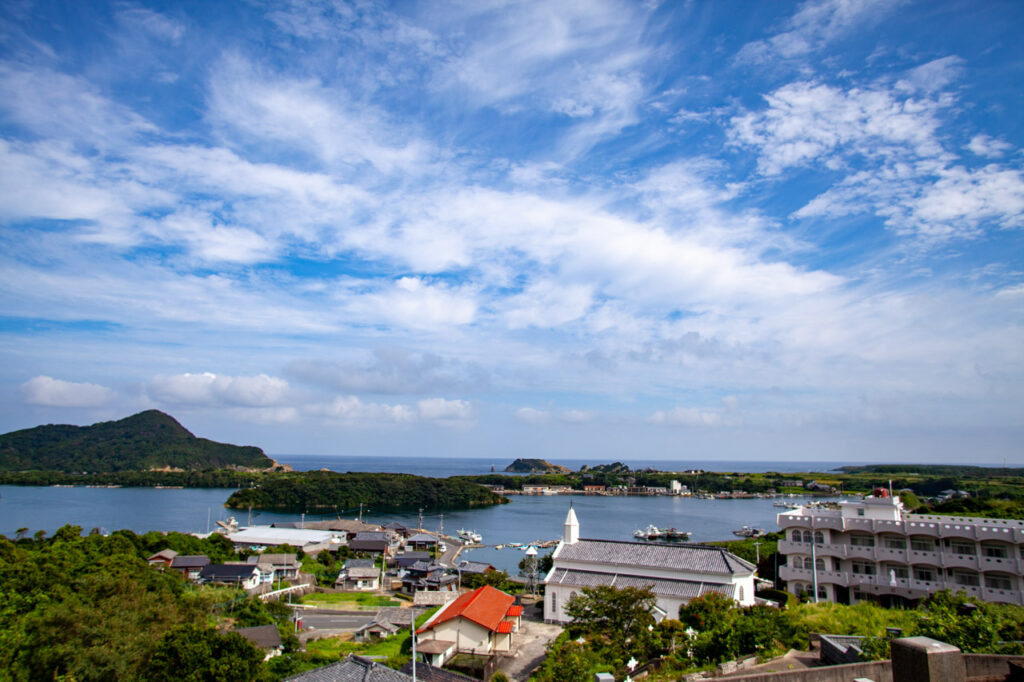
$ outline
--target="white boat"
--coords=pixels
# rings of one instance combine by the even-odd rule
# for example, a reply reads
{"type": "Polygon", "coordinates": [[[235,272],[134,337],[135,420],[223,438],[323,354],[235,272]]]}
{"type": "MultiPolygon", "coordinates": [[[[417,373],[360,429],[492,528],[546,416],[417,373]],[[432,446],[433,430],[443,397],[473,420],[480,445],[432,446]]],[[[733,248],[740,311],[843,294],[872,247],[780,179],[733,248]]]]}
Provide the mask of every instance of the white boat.
{"type": "Polygon", "coordinates": [[[755,538],[763,536],[768,532],[765,529],[749,527],[750,526],[743,526],[743,528],[732,531],[735,536],[747,538],[750,537],[755,538]]]}
{"type": "Polygon", "coordinates": [[[474,531],[459,529],[457,532],[458,537],[463,540],[471,543],[482,544],[482,536],[474,531]]]}

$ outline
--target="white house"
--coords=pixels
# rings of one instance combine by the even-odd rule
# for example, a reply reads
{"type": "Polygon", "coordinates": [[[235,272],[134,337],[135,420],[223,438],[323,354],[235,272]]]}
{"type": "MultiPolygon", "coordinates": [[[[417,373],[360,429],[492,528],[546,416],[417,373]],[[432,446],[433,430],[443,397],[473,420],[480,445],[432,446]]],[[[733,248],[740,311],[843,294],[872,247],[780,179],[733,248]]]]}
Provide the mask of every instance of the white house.
{"type": "Polygon", "coordinates": [[[754,575],[757,567],[722,548],[693,544],[634,542],[586,539],[579,538],[579,522],[571,506],[564,525],[563,537],[553,554],[553,566],[545,579],[544,617],[547,622],[566,623],[569,619],[564,610],[567,602],[584,588],[606,585],[618,587],[650,587],[657,598],[655,615],[657,619],[678,617],[679,608],[693,598],[712,591],[726,595],[742,606],[752,605],[754,601],[754,575]]]}
{"type": "Polygon", "coordinates": [[[514,597],[489,586],[484,586],[471,592],[465,593],[432,616],[416,633],[418,653],[424,661],[436,666],[442,666],[455,653],[465,653],[478,655],[511,654],[513,633],[519,628],[523,608],[514,604],[514,597]]]}

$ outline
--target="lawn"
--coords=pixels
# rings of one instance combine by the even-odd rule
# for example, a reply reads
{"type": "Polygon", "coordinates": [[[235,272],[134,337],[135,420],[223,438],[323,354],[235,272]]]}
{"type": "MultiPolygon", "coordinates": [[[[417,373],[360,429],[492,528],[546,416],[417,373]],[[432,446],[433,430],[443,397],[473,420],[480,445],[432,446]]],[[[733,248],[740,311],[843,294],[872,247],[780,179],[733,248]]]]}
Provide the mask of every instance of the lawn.
{"type": "Polygon", "coordinates": [[[303,604],[322,606],[343,606],[347,608],[365,609],[369,610],[384,607],[401,606],[402,603],[385,596],[362,593],[343,593],[328,592],[324,593],[313,593],[306,595],[301,599],[303,604]]]}

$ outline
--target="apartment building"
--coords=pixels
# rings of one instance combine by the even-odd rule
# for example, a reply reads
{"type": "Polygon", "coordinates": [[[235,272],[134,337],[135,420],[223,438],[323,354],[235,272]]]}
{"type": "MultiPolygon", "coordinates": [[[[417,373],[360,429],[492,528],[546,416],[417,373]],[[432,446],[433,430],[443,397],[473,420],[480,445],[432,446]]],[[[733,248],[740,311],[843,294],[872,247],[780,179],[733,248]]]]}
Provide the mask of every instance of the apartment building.
{"type": "Polygon", "coordinates": [[[1024,521],[915,514],[906,512],[897,496],[891,496],[884,488],[863,499],[840,502],[835,509],[804,507],[778,514],[778,525],[785,535],[778,546],[787,563],[778,571],[790,592],[814,594],[816,584],[818,599],[848,604],[873,600],[884,605],[912,605],[932,593],[945,589],[964,591],[974,599],[1024,605],[1024,521]]]}

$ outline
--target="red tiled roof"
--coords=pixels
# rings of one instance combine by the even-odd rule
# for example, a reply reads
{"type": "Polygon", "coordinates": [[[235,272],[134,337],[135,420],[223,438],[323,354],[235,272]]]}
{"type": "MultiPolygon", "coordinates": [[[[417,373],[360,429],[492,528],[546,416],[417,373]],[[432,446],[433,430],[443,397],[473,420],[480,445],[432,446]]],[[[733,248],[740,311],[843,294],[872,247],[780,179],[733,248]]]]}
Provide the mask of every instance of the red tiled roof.
{"type": "Polygon", "coordinates": [[[513,627],[513,623],[510,621],[503,621],[497,625],[497,632],[503,634],[508,634],[512,633],[513,627]]]}
{"type": "Polygon", "coordinates": [[[512,617],[518,617],[522,616],[523,612],[523,607],[519,605],[514,605],[508,610],[507,616],[512,617]]]}
{"type": "Polygon", "coordinates": [[[458,617],[464,617],[492,631],[497,631],[503,625],[502,621],[515,601],[513,597],[490,586],[484,586],[473,591],[462,595],[440,612],[433,622],[429,623],[419,630],[419,632],[427,631],[440,624],[454,619],[458,617]]]}

